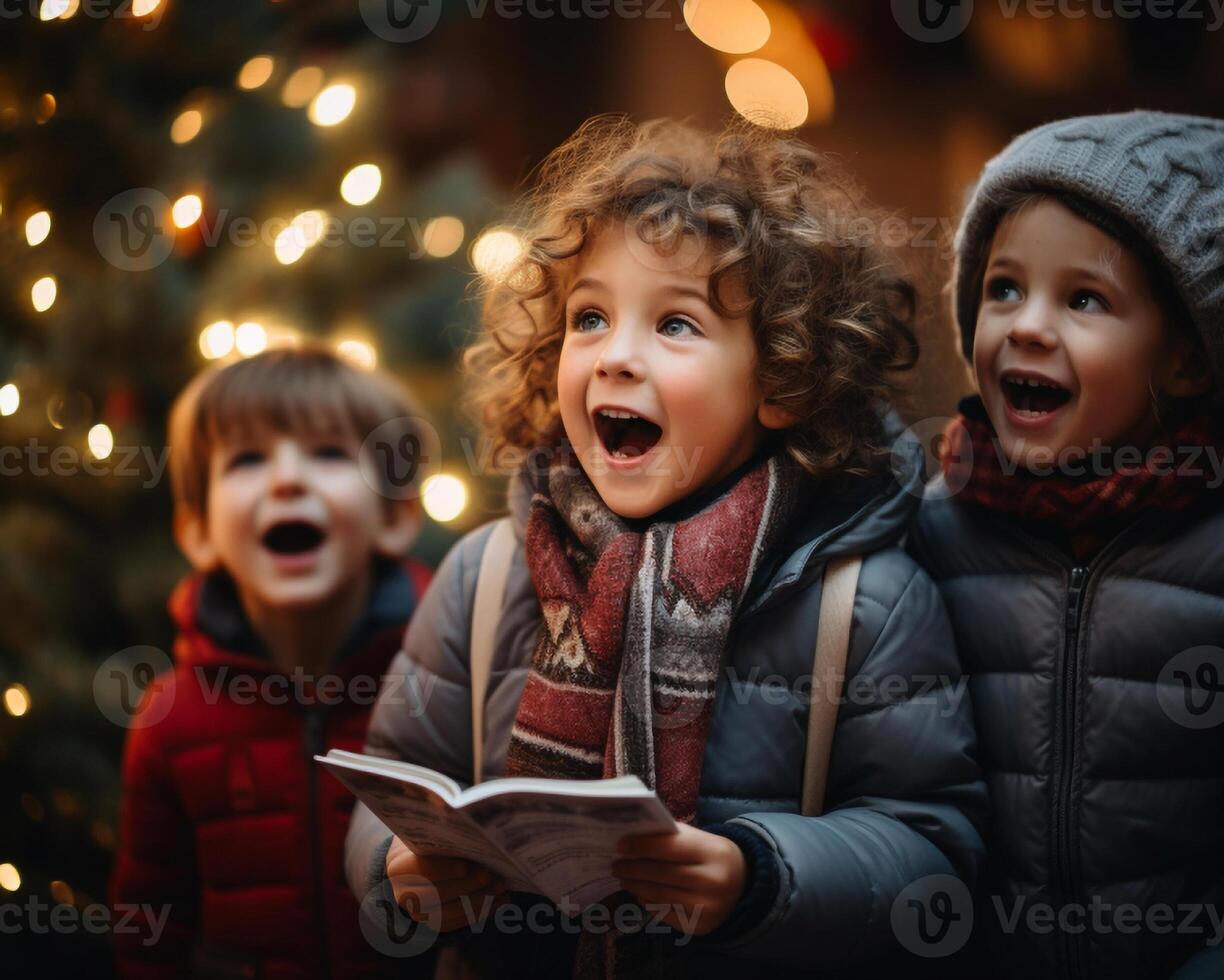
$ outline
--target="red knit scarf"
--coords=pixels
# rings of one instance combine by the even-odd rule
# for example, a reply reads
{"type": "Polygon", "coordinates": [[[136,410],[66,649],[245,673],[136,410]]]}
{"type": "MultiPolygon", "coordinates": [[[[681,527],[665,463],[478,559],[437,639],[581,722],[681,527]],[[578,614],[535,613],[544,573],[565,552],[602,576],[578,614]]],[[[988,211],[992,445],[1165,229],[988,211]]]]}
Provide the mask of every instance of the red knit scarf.
{"type": "Polygon", "coordinates": [[[1143,451],[1098,447],[1091,453],[1067,453],[1064,467],[1034,472],[1008,461],[979,399],[975,397],[963,400],[960,413],[947,427],[939,458],[948,489],[961,499],[1023,519],[1054,526],[1067,534],[1077,559],[1089,558],[1125,525],[1148,511],[1181,512],[1196,505],[1223,480],[1224,451],[1214,419],[1205,412],[1189,418],[1151,448],[1143,451]]]}
{"type": "MultiPolygon", "coordinates": [[[[608,509],[583,471],[566,440],[552,454],[543,479],[537,479],[526,531],[526,557],[544,620],[516,716],[506,759],[505,775],[595,779],[635,774],[654,790],[678,822],[694,821],[704,751],[722,656],[736,611],[763,557],[775,546],[795,508],[802,471],[785,454],[768,455],[702,509],[673,523],[629,522],[608,509]]],[[[641,962],[622,942],[590,943],[585,935],[579,951],[578,973],[626,974],[625,964],[641,962]]]]}

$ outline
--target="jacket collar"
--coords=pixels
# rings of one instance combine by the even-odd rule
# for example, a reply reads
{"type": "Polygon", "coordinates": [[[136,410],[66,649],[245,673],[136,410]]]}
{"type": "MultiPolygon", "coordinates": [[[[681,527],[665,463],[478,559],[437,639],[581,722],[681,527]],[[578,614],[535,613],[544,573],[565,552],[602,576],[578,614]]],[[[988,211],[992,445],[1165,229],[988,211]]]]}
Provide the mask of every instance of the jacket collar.
{"type": "MultiPolygon", "coordinates": [[[[260,672],[273,672],[277,669],[246,617],[231,577],[225,571],[206,575],[194,574],[180,582],[169,602],[170,613],[180,632],[180,641],[176,646],[176,660],[189,666],[217,667],[223,665],[260,672]]],[[[382,657],[388,638],[396,644],[417,603],[416,591],[407,572],[395,562],[377,560],[367,608],[350,631],[333,665],[337,673],[347,675],[365,666],[369,656],[382,657]]]]}

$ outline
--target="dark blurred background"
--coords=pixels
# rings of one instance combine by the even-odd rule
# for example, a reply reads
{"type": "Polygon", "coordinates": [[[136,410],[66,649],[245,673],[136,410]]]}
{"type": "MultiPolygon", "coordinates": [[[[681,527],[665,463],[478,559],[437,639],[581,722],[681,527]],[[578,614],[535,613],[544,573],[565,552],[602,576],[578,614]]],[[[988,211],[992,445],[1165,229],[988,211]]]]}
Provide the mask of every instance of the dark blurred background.
{"type": "MultiPolygon", "coordinates": [[[[104,659],[133,645],[172,646],[164,600],[186,567],[170,541],[170,491],[162,470],[165,412],[180,387],[210,359],[238,357],[306,334],[324,338],[360,363],[380,363],[414,387],[444,440],[443,472],[417,554],[436,563],[451,541],[501,508],[501,483],[478,470],[460,448],[465,435],[456,356],[476,323],[467,288],[514,238],[488,237],[534,165],[593,112],[686,116],[711,127],[755,99],[780,100],[811,144],[842,156],[877,202],[897,210],[900,252],[923,289],[923,356],[903,407],[911,419],[949,413],[969,382],[956,354],[944,293],[953,223],[979,167],[1016,132],[1059,116],[1146,107],[1215,115],[1224,107],[1224,42],[1208,0],[994,0],[794,3],[734,0],[421,0],[416,20],[403,27],[407,3],[241,0],[0,0],[0,484],[0,903],[70,905],[81,911],[102,900],[115,842],[122,727],[107,722],[94,696],[94,676],[104,659]],[[312,230],[329,215],[351,230],[344,241],[315,242],[312,230]],[[155,231],[153,253],[134,257],[119,236],[155,231]],[[764,18],[771,32],[763,47],[748,39],[764,18]]],[[[27,927],[0,940],[0,971],[13,976],[108,976],[107,935],[85,929],[41,935],[27,927]]]]}

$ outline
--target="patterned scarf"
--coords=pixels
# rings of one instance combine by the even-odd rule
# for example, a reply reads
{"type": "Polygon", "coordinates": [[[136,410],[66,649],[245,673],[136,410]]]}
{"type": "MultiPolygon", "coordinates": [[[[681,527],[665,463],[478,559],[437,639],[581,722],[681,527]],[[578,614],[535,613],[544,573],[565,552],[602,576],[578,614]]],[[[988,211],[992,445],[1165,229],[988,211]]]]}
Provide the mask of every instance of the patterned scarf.
{"type": "MultiPolygon", "coordinates": [[[[567,439],[548,449],[546,472],[536,481],[526,531],[526,557],[544,620],[514,723],[504,775],[592,779],[634,774],[655,791],[676,820],[691,823],[695,818],[703,756],[722,656],[736,611],[761,561],[777,544],[796,507],[802,470],[784,454],[766,455],[748,466],[729,488],[678,520],[627,521],[609,510],[583,471],[567,439]]],[[[583,934],[574,975],[589,976],[629,975],[641,966],[646,943],[627,943],[611,929],[605,937],[583,934]]]]}
{"type": "Polygon", "coordinates": [[[1094,456],[1105,464],[1101,467],[1090,466],[1093,456],[1075,460],[1075,468],[1085,470],[1084,474],[1038,473],[1008,463],[979,397],[973,396],[960,402],[961,413],[948,425],[940,452],[940,463],[949,487],[957,490],[958,498],[1030,521],[1050,525],[1067,533],[1076,559],[1090,558],[1127,524],[1148,511],[1181,512],[1199,504],[1205,493],[1218,487],[1224,451],[1214,419],[1203,412],[1188,419],[1154,447],[1126,458],[1121,451],[1099,450],[1094,456]]]}

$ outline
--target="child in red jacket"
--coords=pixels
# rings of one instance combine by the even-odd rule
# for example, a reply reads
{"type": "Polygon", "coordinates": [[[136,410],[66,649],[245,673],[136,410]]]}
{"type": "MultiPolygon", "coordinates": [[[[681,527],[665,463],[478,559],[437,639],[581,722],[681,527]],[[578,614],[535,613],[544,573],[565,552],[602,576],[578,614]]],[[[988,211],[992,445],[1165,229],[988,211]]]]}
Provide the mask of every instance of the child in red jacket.
{"type": "Polygon", "coordinates": [[[170,415],[171,472],[175,502],[175,539],[196,571],[177,587],[169,605],[179,629],[175,668],[150,683],[129,732],[123,764],[124,800],[120,847],[110,889],[115,906],[153,910],[137,930],[115,935],[119,972],[126,977],[212,975],[260,977],[368,976],[379,971],[379,957],[359,933],[357,905],[344,881],[341,860],[352,798],[337,782],[321,774],[311,757],[332,747],[359,751],[380,680],[430,574],[422,565],[402,559],[420,529],[420,507],[414,487],[393,486],[393,471],[380,477],[368,456],[387,426],[399,426],[388,445],[419,434],[420,415],[407,392],[385,375],[360,372],[323,349],[277,350],[200,375],[180,396],[170,415]]]}

